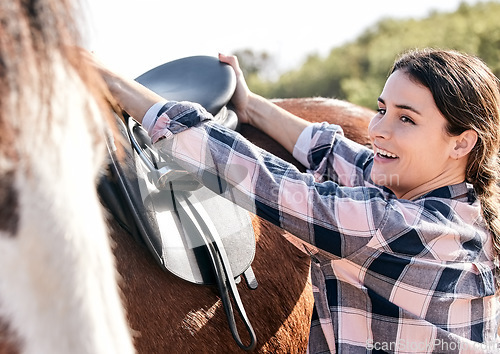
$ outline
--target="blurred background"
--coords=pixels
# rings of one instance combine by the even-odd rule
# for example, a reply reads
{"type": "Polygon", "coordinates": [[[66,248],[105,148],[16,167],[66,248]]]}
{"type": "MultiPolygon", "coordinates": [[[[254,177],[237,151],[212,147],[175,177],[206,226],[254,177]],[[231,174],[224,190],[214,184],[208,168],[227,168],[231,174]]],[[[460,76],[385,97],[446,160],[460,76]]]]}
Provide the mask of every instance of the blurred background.
{"type": "Polygon", "coordinates": [[[480,56],[500,77],[500,0],[422,0],[411,2],[396,0],[353,0],[347,1],[325,0],[292,1],[288,0],[256,0],[248,1],[226,0],[185,0],[174,2],[162,0],[87,0],[85,11],[88,26],[86,46],[95,52],[101,60],[116,70],[130,77],[135,77],[160,64],[190,55],[216,55],[220,52],[237,55],[251,89],[267,98],[304,97],[318,96],[344,99],[374,109],[392,63],[399,53],[415,47],[435,47],[460,50],[480,56]]]}

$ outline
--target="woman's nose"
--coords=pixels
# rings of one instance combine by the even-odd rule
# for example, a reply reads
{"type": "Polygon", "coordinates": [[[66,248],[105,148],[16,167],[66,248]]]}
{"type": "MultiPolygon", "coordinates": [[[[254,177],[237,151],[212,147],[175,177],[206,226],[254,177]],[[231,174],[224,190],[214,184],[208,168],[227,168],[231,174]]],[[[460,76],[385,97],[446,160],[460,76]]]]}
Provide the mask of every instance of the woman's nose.
{"type": "Polygon", "coordinates": [[[390,137],[391,133],[390,122],[386,112],[382,117],[379,113],[372,119],[369,125],[369,135],[372,140],[376,138],[382,138],[386,139],[390,137]]]}

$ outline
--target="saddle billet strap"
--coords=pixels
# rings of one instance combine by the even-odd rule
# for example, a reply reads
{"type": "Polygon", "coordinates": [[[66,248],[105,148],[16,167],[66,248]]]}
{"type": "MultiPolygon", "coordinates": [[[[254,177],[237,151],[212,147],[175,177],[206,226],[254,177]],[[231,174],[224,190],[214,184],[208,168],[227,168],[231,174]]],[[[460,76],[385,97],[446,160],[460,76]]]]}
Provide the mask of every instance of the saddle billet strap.
{"type": "MultiPolygon", "coordinates": [[[[231,269],[229,260],[223,246],[222,241],[215,226],[201,204],[191,202],[185,193],[184,195],[179,195],[175,198],[176,204],[176,212],[181,213],[186,213],[190,220],[197,223],[197,225],[201,230],[200,235],[204,240],[216,277],[216,281],[232,335],[238,346],[244,350],[250,351],[254,349],[256,345],[256,336],[245,310],[238,291],[236,287],[235,278],[231,269]],[[250,337],[250,343],[248,346],[244,345],[239,335],[231,302],[231,298],[233,299],[240,316],[250,337]]],[[[250,270],[246,275],[250,276],[254,273],[250,270]]]]}

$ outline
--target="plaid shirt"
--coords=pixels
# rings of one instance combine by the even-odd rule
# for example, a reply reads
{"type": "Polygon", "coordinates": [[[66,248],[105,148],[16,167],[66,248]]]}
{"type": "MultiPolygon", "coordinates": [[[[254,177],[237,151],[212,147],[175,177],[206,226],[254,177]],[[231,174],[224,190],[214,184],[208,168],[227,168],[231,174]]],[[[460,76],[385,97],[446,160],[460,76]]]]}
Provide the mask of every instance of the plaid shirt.
{"type": "Polygon", "coordinates": [[[388,190],[374,185],[369,176],[373,160],[373,151],[344,138],[340,127],[324,123],[312,125],[300,139],[310,146],[301,154],[309,173],[301,173],[295,167],[251,144],[238,134],[210,121],[210,115],[195,104],[170,102],[150,110],[143,122],[157,148],[169,155],[206,185],[260,216],[287,230],[305,241],[312,258],[311,272],[315,302],[309,344],[309,353],[378,353],[383,352],[406,353],[498,353],[497,334],[499,309],[494,274],[492,239],[481,218],[480,207],[472,189],[466,183],[439,188],[413,201],[398,199],[388,190]]]}

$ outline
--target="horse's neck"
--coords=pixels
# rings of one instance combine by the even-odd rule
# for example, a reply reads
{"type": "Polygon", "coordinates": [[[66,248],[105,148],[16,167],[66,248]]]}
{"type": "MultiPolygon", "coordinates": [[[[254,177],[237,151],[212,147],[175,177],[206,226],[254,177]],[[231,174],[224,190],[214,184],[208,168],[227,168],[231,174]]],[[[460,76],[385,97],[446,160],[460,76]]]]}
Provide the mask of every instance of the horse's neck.
{"type": "MultiPolygon", "coordinates": [[[[2,319],[7,322],[22,344],[24,353],[128,353],[133,351],[117,285],[115,268],[101,209],[96,193],[95,182],[98,166],[102,160],[103,146],[94,147],[95,139],[91,135],[100,129],[92,126],[99,115],[96,107],[92,108],[92,113],[88,116],[89,99],[75,78],[60,77],[62,90],[53,94],[60,95],[52,109],[49,123],[41,112],[33,111],[26,116],[16,117],[22,124],[16,144],[20,152],[10,188],[12,198],[11,214],[18,220],[8,229],[0,229],[0,311],[2,319]],[[37,133],[44,132],[42,137],[30,134],[37,133]]],[[[0,173],[3,178],[5,172],[4,167],[9,165],[6,156],[1,156],[0,173]]],[[[36,107],[36,102],[31,102],[31,107],[36,107]]]]}

